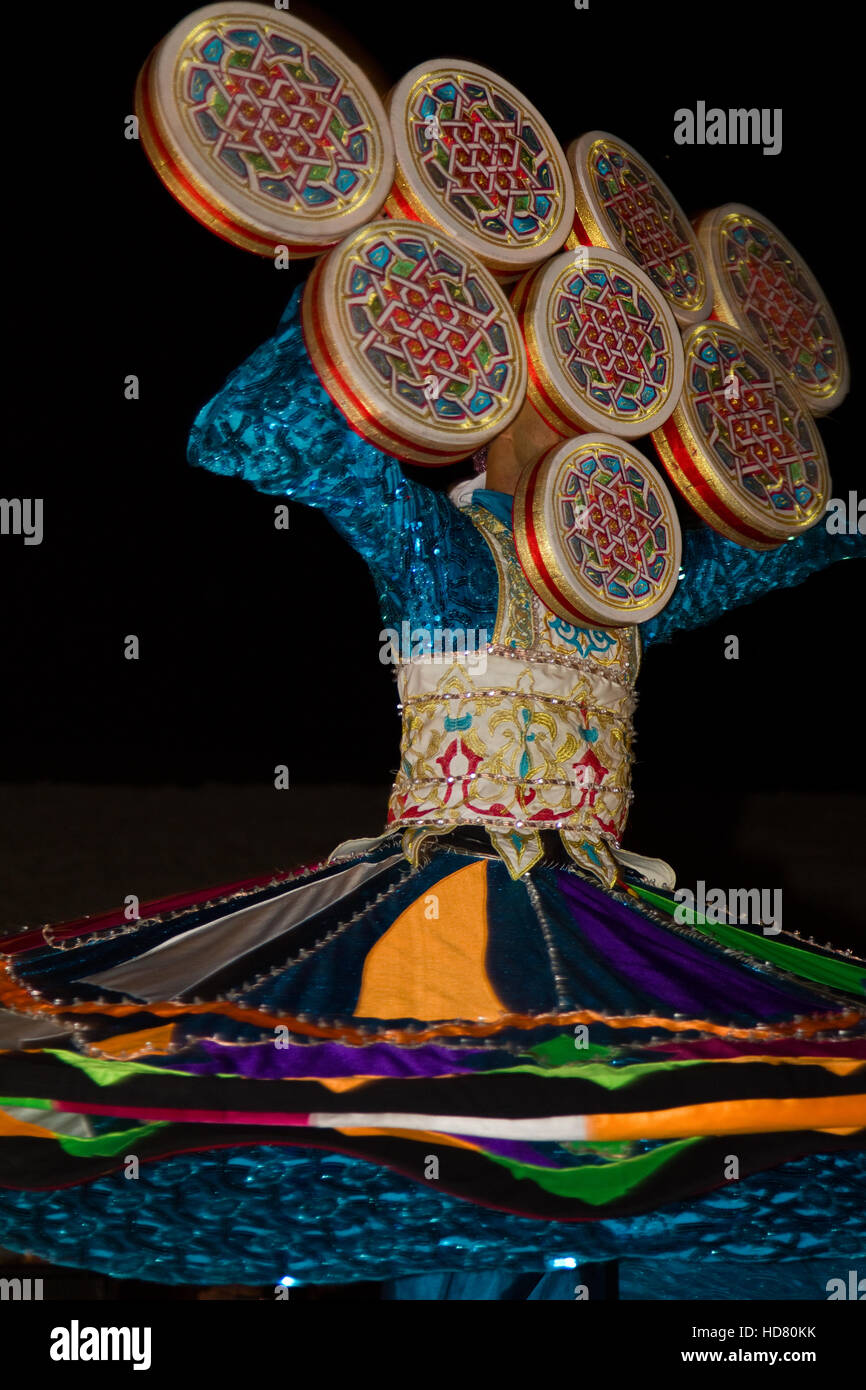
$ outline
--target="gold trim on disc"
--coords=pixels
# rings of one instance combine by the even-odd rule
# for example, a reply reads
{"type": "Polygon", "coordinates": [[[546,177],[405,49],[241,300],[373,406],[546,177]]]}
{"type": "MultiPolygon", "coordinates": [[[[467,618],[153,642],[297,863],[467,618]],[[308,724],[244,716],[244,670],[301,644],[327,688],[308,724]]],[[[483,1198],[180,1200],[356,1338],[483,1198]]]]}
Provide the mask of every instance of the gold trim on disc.
{"type": "MultiPolygon", "coordinates": [[[[710,313],[712,305],[712,288],[697,237],[683,209],[664,181],[641,155],[624,140],[607,132],[595,130],[586,133],[568,146],[567,155],[575,186],[575,212],[592,244],[611,248],[633,260],[656,285],[647,261],[675,268],[678,278],[683,279],[684,270],[670,253],[660,258],[658,242],[670,229],[671,218],[676,218],[682,246],[687,246],[693,258],[697,284],[684,295],[678,296],[660,284],[655,287],[663,293],[676,320],[685,327],[703,321],[710,313]],[[638,195],[633,188],[618,197],[620,224],[628,217],[633,240],[646,249],[640,256],[634,253],[622,231],[616,227],[598,192],[592,165],[597,153],[602,151],[615,153],[639,169],[667,207],[671,216],[661,216],[654,197],[652,208],[634,206],[638,195]]],[[[575,244],[585,240],[575,223],[574,232],[575,244]]]]}
{"type": "Polygon", "coordinates": [[[780,230],[763,215],[744,205],[729,203],[703,214],[696,222],[696,231],[709,271],[714,297],[713,316],[755,338],[771,356],[815,415],[822,415],[836,408],[847,395],[850,384],[850,365],[841,329],[827,298],[806,262],[780,230]],[[733,229],[756,229],[760,238],[775,242],[783,257],[768,252],[756,266],[757,276],[751,276],[745,303],[734,288],[731,255],[743,255],[741,241],[733,236],[733,229]],[[791,368],[790,359],[799,343],[803,345],[802,318],[811,319],[807,351],[815,358],[820,341],[831,342],[836,354],[836,366],[825,383],[806,381],[791,368]],[[752,291],[758,277],[764,298],[763,307],[752,291]],[[791,274],[779,269],[780,258],[790,263],[791,274]],[[816,319],[821,318],[829,331],[826,339],[816,319]]]}
{"type": "Polygon", "coordinates": [[[404,76],[385,101],[395,142],[398,191],[423,221],[460,240],[495,274],[514,277],[560,249],[571,230],[574,210],[573,183],[563,150],[545,118],[525,96],[494,71],[469,61],[439,59],[418,65],[404,76]],[[444,124],[455,119],[454,103],[439,99],[434,89],[452,80],[460,89],[465,80],[494,89],[497,98],[531,124],[542,146],[543,156],[554,178],[553,187],[535,190],[558,205],[543,217],[536,233],[523,235],[515,228],[516,217],[529,211],[514,205],[528,196],[534,155],[525,143],[515,164],[516,149],[504,111],[500,108],[498,123],[486,117],[466,125],[478,131],[478,138],[469,144],[444,133],[438,119],[442,111],[444,124]],[[498,207],[510,211],[512,221],[503,234],[486,230],[479,220],[477,207],[464,212],[446,197],[449,180],[454,183],[458,163],[461,176],[472,177],[471,191],[476,197],[486,179],[489,185],[482,190],[494,218],[498,207]],[[431,149],[421,154],[416,139],[419,126],[423,128],[431,149]],[[435,151],[436,180],[426,172],[426,154],[435,151]],[[437,110],[424,116],[416,108],[426,101],[437,110]]]}
{"type": "Polygon", "coordinates": [[[652,431],[653,442],[681,492],[702,518],[722,534],[754,550],[772,549],[821,522],[832,487],[822,439],[804,402],[766,353],[738,327],[711,321],[684,333],[685,383],[679,406],[665,427],[652,431]],[[793,480],[789,467],[787,475],[791,487],[804,485],[797,478],[804,456],[799,444],[799,425],[802,420],[813,444],[809,454],[819,473],[815,483],[805,482],[814,495],[811,506],[805,511],[797,501],[798,517],[785,517],[767,504],[759,505],[740,478],[752,478],[763,487],[762,472],[779,479],[769,455],[781,452],[786,439],[795,445],[793,480]],[[707,428],[733,458],[740,460],[735,482],[724,470],[722,459],[707,444],[707,428]],[[741,373],[750,369],[746,353],[765,375],[753,386],[741,373]],[[746,443],[755,445],[751,459],[743,453],[746,443]],[[690,469],[677,453],[677,445],[688,457],[690,469]],[[717,355],[714,363],[705,355],[708,348],[717,355]],[[701,374],[706,385],[699,388],[694,380],[701,374]],[[767,457],[762,460],[757,450],[763,449],[767,457]],[[688,476],[691,468],[698,477],[688,476]],[[711,417],[703,424],[702,415],[711,417]]]}
{"type": "MultiPolygon", "coordinates": [[[[368,78],[336,45],[310,25],[287,13],[239,0],[200,8],[178,23],[153,51],[148,89],[153,124],[168,156],[152,162],[173,193],[197,218],[237,244],[266,256],[281,243],[300,256],[318,254],[379,212],[394,178],[393,142],[383,106],[368,78]],[[293,194],[290,201],[265,192],[256,181],[270,172],[276,185],[293,194]],[[298,45],[320,66],[308,72],[290,51],[277,48],[288,43],[298,45]],[[204,74],[201,92],[191,96],[186,84],[191,67],[204,74]],[[330,201],[319,204],[301,197],[300,186],[329,194],[330,201]],[[196,196],[226,218],[228,225],[202,215],[196,196]],[[254,30],[257,44],[228,36],[254,30]],[[364,143],[365,156],[346,145],[352,138],[364,143]],[[300,172],[292,184],[284,181],[293,164],[300,172]],[[211,38],[214,52],[205,52],[200,43],[211,38]],[[274,49],[264,61],[263,41],[274,49]]],[[[145,142],[145,152],[151,157],[152,142],[145,142]]]]}
{"type": "Polygon", "coordinates": [[[528,582],[545,604],[566,621],[609,628],[637,624],[655,618],[675,592],[681,560],[681,534],[673,500],[659,471],[629,443],[610,434],[594,433],[574,438],[552,448],[522,474],[515,494],[514,515],[515,545],[528,582]],[[641,529],[646,540],[659,525],[666,527],[669,547],[663,580],[640,580],[651,585],[649,594],[641,597],[612,595],[607,586],[614,566],[634,571],[633,558],[644,554],[644,540],[638,535],[623,537],[622,528],[641,529]],[[631,466],[652,489],[661,508],[658,517],[648,516],[640,507],[633,486],[622,472],[618,487],[610,488],[595,478],[602,455],[614,455],[623,470],[631,466]],[[603,567],[597,542],[594,547],[596,561],[581,560],[606,574],[604,597],[576,562],[568,538],[581,531],[590,541],[603,535],[608,545],[619,544],[625,553],[603,567]],[[576,491],[565,492],[568,475],[587,454],[596,464],[576,491]],[[585,525],[576,520],[575,509],[589,515],[585,525]],[[619,527],[619,537],[612,537],[610,527],[619,527]],[[571,503],[570,521],[562,508],[571,503]]]}

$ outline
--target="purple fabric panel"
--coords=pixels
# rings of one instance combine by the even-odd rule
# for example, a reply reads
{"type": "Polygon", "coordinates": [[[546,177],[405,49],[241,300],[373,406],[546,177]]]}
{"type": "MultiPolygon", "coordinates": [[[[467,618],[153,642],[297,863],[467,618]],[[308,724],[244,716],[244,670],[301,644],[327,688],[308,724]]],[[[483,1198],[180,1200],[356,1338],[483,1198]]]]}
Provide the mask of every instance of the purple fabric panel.
{"type": "Polygon", "coordinates": [[[577,1166],[577,1159],[573,1156],[563,1156],[557,1159],[539,1146],[523,1142],[489,1138],[479,1139],[470,1135],[455,1136],[481,1148],[484,1153],[494,1156],[501,1157],[525,1164],[556,1169],[577,1166]]]}
{"type": "Polygon", "coordinates": [[[641,989],[660,1006],[699,1017],[710,1015],[728,1017],[750,1013],[756,1021],[769,1021],[794,1014],[829,1011],[836,1007],[810,992],[808,988],[776,982],[727,957],[719,947],[716,952],[702,950],[680,935],[646,919],[568,873],[557,870],[558,886],[584,938],[614,969],[641,989]]]}
{"type": "MultiPolygon", "coordinates": [[[[251,1045],[229,1045],[203,1040],[199,1045],[213,1060],[180,1064],[183,1070],[197,1074],[235,1073],[249,1078],[270,1079],[314,1078],[323,1079],[368,1075],[397,1078],[408,1077],[432,1077],[471,1073],[497,1065],[513,1065],[515,1059],[507,1053],[495,1053],[489,1049],[460,1050],[434,1045],[411,1048],[376,1043],[361,1048],[335,1043],[323,1043],[277,1048],[272,1041],[251,1045]]],[[[170,1063],[177,1068],[179,1059],[173,1058],[170,1063]]]]}

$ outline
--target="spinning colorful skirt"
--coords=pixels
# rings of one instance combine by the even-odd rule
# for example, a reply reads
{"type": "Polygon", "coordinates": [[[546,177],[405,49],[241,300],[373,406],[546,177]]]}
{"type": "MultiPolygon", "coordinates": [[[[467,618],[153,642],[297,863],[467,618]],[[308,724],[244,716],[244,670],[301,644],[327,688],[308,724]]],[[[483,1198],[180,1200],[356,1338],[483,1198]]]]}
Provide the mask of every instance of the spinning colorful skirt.
{"type": "MultiPolygon", "coordinates": [[[[346,1283],[452,1271],[536,1271],[608,1260],[688,1259],[695,1284],[715,1264],[742,1282],[762,1268],[783,1282],[786,1261],[866,1256],[862,1195],[866,1158],[866,961],[764,924],[720,920],[683,908],[669,864],[622,846],[629,805],[635,689],[643,649],[863,550],[862,540],[813,527],[777,548],[747,549],[707,526],[662,537],[656,514],[649,534],[643,474],[629,478],[636,513],[598,510],[611,556],[648,555],[646,586],[669,584],[672,564],[685,575],[663,605],[579,624],[543,601],[515,546],[511,498],[480,485],[456,501],[406,478],[394,459],[350,429],[316,375],[304,344],[298,291],[279,328],[200,414],[191,433],[191,462],[322,510],[368,564],[393,652],[404,729],[385,832],[339,846],[327,862],[150,904],[131,922],[120,913],[23,931],[0,942],[0,1245],[72,1266],[164,1283],[346,1283]]],[[[596,614],[594,565],[584,565],[580,612],[596,614]]],[[[601,436],[604,467],[616,474],[616,441],[601,436]]]]}

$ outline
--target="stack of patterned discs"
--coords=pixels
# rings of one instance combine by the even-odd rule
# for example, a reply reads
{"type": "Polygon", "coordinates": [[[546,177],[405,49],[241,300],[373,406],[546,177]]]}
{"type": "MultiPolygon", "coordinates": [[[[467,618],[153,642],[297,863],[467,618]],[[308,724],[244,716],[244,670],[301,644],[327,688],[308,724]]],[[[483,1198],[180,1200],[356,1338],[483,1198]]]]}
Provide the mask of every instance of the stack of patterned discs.
{"type": "Polygon", "coordinates": [[[392,456],[434,467],[463,459],[491,440],[518,414],[526,392],[526,361],[519,329],[503,289],[463,246],[421,223],[383,219],[364,226],[321,259],[306,284],[303,301],[303,329],[308,352],[325,389],[357,432],[392,456]]]}
{"type": "Polygon", "coordinates": [[[567,153],[574,181],[575,197],[574,232],[567,245],[593,245],[614,248],[634,260],[665,296],[677,320],[686,327],[707,319],[713,306],[710,283],[696,235],[680,205],[664,183],[628,143],[601,131],[592,131],[571,144],[567,153]]]}
{"type": "Polygon", "coordinates": [[[545,604],[568,623],[609,627],[645,622],[656,616],[670,599],[678,581],[681,553],[681,535],[673,501],[660,475],[634,447],[608,434],[587,434],[554,447],[523,473],[514,499],[513,520],[516,550],[529,583],[545,604]]]}
{"type": "Polygon", "coordinates": [[[743,329],[763,345],[795,384],[813,414],[824,414],[838,405],[848,391],[849,371],[846,350],[836,319],[817,281],[798,253],[771,222],[751,209],[735,204],[728,204],[703,215],[696,224],[700,243],[711,276],[715,318],[743,329]]]}
{"type": "Polygon", "coordinates": [[[394,176],[393,143],[382,103],[367,78],[339,49],[308,25],[283,12],[248,3],[229,3],[202,8],[181,21],[154,50],[141,72],[136,89],[136,110],[145,151],[169,190],[197,220],[234,244],[266,256],[281,245],[300,257],[318,254],[379,213],[394,176]]]}
{"type": "Polygon", "coordinates": [[[690,503],[709,524],[726,536],[752,549],[770,549],[816,525],[825,511],[831,487],[825,453],[813,418],[781,370],[747,333],[717,321],[695,327],[684,336],[685,382],[680,404],[667,422],[652,437],[670,475],[690,503]]]}
{"type": "Polygon", "coordinates": [[[628,259],[609,249],[583,248],[557,256],[523,278],[511,297],[524,336],[529,366],[528,397],[551,430],[565,438],[586,430],[607,430],[626,438],[635,438],[661,425],[675,408],[684,382],[681,334],[661,291],[628,259]]]}
{"type": "Polygon", "coordinates": [[[417,219],[452,234],[498,276],[511,280],[561,248],[571,231],[574,203],[572,180],[563,151],[546,121],[524,96],[503,79],[480,65],[438,59],[412,69],[389,95],[388,106],[397,157],[396,179],[385,208],[394,217],[417,219]]]}

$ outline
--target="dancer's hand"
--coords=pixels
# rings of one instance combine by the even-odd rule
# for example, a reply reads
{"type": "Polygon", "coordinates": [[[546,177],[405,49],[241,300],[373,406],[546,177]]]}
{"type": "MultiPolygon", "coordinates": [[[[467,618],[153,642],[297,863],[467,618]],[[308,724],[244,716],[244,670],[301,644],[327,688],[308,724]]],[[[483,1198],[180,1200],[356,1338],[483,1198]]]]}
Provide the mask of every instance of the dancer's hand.
{"type": "Polygon", "coordinates": [[[534,463],[542,453],[561,441],[547,426],[527,398],[519,415],[489,446],[486,464],[486,483],[489,488],[513,495],[522,472],[534,463]]]}

